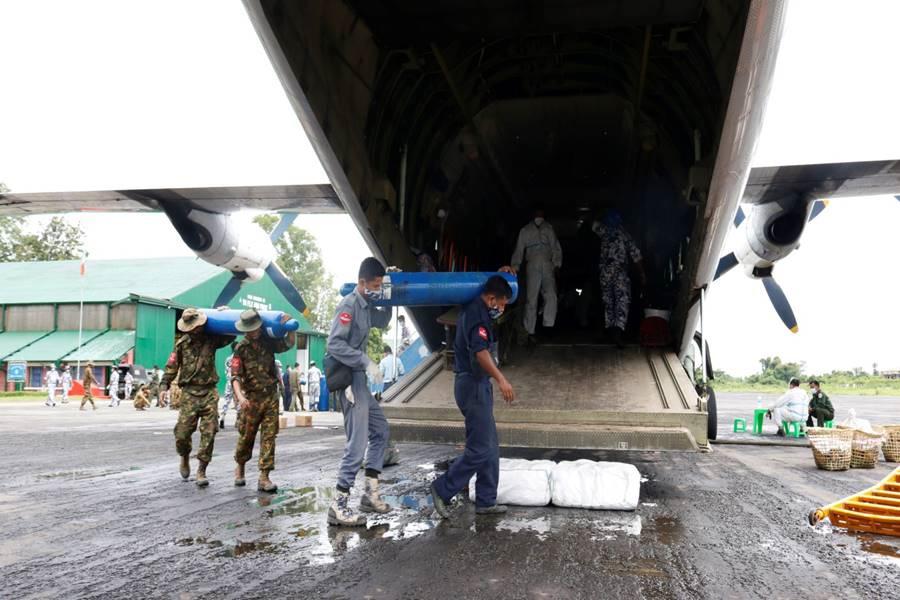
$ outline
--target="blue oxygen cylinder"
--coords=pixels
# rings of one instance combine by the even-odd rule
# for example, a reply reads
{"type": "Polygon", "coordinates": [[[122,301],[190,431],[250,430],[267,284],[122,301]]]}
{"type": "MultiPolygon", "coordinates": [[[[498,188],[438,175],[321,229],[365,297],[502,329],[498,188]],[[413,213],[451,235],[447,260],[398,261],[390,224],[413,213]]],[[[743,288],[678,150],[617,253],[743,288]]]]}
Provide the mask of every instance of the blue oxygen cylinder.
{"type": "MultiPolygon", "coordinates": [[[[487,272],[392,272],[385,276],[383,282],[384,297],[373,303],[377,306],[444,306],[465,304],[471,301],[480,294],[486,281],[492,276],[500,275],[508,281],[512,289],[511,303],[516,300],[518,292],[517,278],[509,273],[487,272]]],[[[340,292],[343,297],[350,294],[357,285],[352,283],[342,285],[340,292]]]]}
{"type": "MultiPolygon", "coordinates": [[[[206,331],[213,334],[239,336],[245,334],[236,329],[235,325],[240,319],[241,310],[233,310],[199,309],[208,317],[205,327],[206,331]]],[[[266,336],[275,339],[283,338],[288,333],[299,329],[299,320],[291,319],[285,323],[280,322],[285,312],[279,311],[259,311],[263,324],[263,331],[266,336]]]]}
{"type": "Polygon", "coordinates": [[[320,379],[320,392],[318,400],[318,410],[321,412],[328,412],[330,407],[329,408],[329,403],[330,395],[327,384],[326,379],[323,375],[320,379]]]}

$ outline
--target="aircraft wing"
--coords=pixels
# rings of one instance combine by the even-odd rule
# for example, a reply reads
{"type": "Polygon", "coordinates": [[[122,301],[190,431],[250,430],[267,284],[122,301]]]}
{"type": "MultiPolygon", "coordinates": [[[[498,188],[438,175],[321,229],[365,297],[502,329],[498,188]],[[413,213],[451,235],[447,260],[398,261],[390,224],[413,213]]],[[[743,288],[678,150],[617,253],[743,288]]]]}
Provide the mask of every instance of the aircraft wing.
{"type": "Polygon", "coordinates": [[[178,188],[76,192],[28,193],[12,193],[0,194],[0,216],[25,216],[39,214],[88,211],[109,212],[144,212],[163,211],[162,204],[174,204],[216,213],[231,213],[243,208],[282,212],[315,213],[342,213],[344,209],[331,184],[301,185],[230,187],[178,188]]]}
{"type": "Polygon", "coordinates": [[[752,168],[741,203],[760,204],[779,200],[789,196],[796,196],[812,199],[828,199],[844,197],[896,194],[900,193],[900,161],[896,160],[764,167],[752,168]]]}

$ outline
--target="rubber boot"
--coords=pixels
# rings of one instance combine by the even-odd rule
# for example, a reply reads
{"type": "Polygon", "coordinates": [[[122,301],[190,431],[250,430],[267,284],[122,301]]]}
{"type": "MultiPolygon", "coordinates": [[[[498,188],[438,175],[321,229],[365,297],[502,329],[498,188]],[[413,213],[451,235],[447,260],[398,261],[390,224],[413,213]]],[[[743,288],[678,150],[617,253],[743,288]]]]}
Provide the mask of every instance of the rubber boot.
{"type": "Polygon", "coordinates": [[[179,471],[182,478],[186,481],[189,479],[190,474],[190,470],[189,457],[185,455],[180,457],[180,462],[179,471]]]}
{"type": "Polygon", "coordinates": [[[235,471],[234,485],[238,487],[242,487],[246,485],[245,476],[245,465],[241,463],[237,463],[235,471]]]}
{"type": "Polygon", "coordinates": [[[365,477],[365,492],[360,501],[359,509],[363,512],[372,512],[382,514],[390,512],[391,508],[381,497],[378,489],[379,485],[378,479],[374,477],[365,477]]]}
{"type": "Polygon", "coordinates": [[[277,492],[278,486],[272,482],[269,478],[269,471],[265,470],[266,471],[260,471],[260,474],[258,482],[258,491],[263,492],[272,493],[277,492]]]}
{"type": "Polygon", "coordinates": [[[208,463],[202,462],[204,461],[199,461],[196,476],[196,480],[195,482],[198,487],[206,487],[209,485],[209,481],[206,476],[206,470],[208,463]]]}
{"type": "Polygon", "coordinates": [[[338,490],[334,499],[328,511],[327,519],[330,525],[343,526],[349,526],[353,527],[366,525],[366,517],[355,512],[349,505],[349,493],[338,490]]]}

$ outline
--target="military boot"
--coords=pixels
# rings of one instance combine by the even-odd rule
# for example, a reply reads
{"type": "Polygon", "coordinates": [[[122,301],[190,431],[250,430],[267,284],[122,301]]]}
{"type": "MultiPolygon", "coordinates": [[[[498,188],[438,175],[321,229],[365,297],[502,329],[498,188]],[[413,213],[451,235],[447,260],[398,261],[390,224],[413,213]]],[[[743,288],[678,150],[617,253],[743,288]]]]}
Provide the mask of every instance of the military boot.
{"type": "Polygon", "coordinates": [[[330,525],[345,526],[366,526],[366,521],[365,516],[355,513],[349,505],[349,492],[337,491],[334,499],[328,511],[327,520],[330,525]]]}
{"type": "Polygon", "coordinates": [[[189,479],[190,474],[190,470],[189,457],[186,455],[182,455],[180,458],[180,462],[179,471],[181,476],[185,481],[189,479]]]}
{"type": "Polygon", "coordinates": [[[270,493],[276,492],[279,487],[270,480],[268,475],[269,471],[260,471],[260,474],[258,482],[258,491],[270,493]]]}
{"type": "Polygon", "coordinates": [[[378,479],[374,477],[365,477],[365,492],[360,501],[360,511],[365,512],[372,512],[382,514],[390,512],[391,508],[381,497],[378,489],[379,485],[378,479]]]}
{"type": "Polygon", "coordinates": [[[199,460],[196,476],[196,480],[195,482],[198,487],[205,487],[209,485],[209,481],[206,476],[206,470],[208,463],[199,460]]]}
{"type": "Polygon", "coordinates": [[[235,470],[235,474],[234,485],[238,487],[245,486],[246,483],[245,478],[245,465],[241,463],[237,463],[235,470]]]}

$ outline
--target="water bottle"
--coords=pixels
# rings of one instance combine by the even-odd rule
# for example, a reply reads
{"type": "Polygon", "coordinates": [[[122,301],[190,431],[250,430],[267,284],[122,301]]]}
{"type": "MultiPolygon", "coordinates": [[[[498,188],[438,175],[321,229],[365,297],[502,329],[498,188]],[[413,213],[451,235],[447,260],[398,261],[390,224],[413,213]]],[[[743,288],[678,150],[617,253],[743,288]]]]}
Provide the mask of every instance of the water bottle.
{"type": "Polygon", "coordinates": [[[758,409],[762,408],[763,403],[762,398],[759,394],[757,397],[757,407],[758,409]]]}

